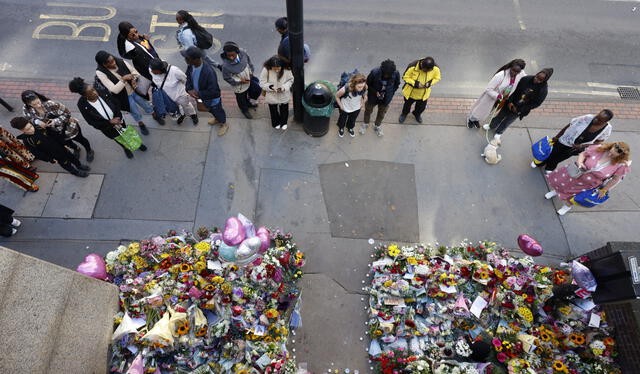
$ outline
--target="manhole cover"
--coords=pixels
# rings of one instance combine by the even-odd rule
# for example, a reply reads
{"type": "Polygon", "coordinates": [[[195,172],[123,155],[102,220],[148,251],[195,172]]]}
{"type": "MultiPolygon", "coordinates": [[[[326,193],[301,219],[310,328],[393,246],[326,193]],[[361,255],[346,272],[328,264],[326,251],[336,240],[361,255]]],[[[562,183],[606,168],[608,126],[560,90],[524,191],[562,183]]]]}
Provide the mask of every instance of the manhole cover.
{"type": "Polygon", "coordinates": [[[632,100],[640,100],[640,93],[637,88],[631,87],[618,87],[617,90],[621,98],[621,99],[632,100]]]}

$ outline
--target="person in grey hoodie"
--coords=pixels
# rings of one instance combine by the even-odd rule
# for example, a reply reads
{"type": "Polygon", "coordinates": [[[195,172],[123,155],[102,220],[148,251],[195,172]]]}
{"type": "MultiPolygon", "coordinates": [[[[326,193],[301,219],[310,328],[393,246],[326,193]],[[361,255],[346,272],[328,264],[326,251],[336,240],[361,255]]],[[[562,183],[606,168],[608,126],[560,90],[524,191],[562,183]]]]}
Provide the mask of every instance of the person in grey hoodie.
{"type": "Polygon", "coordinates": [[[249,90],[254,70],[254,67],[248,54],[235,43],[230,40],[224,44],[221,55],[222,63],[217,67],[222,71],[223,79],[233,87],[238,106],[245,117],[249,120],[253,118],[248,108],[254,108],[258,105],[250,103],[249,90]]]}

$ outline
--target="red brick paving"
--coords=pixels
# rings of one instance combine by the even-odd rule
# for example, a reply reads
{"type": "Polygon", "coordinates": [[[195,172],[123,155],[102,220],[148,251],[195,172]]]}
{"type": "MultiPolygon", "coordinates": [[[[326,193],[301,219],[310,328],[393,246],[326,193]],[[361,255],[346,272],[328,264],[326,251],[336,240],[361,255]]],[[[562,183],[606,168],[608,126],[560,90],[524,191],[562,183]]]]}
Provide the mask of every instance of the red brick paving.
{"type": "MultiPolygon", "coordinates": [[[[534,110],[534,114],[539,116],[570,117],[585,113],[596,113],[602,109],[607,108],[613,111],[617,118],[630,119],[640,119],[640,103],[633,103],[620,100],[601,102],[594,101],[584,102],[570,101],[548,100],[540,107],[534,110]]],[[[67,82],[48,80],[22,79],[0,79],[0,96],[10,103],[18,104],[21,92],[26,89],[33,89],[43,94],[64,102],[73,102],[77,101],[77,95],[69,92],[67,82]]],[[[450,98],[434,97],[429,100],[428,111],[435,113],[466,114],[476,99],[460,98],[450,98]]],[[[223,90],[222,97],[223,105],[235,105],[234,93],[228,90],[223,90]]],[[[401,96],[396,96],[391,105],[397,107],[403,105],[401,96]]]]}

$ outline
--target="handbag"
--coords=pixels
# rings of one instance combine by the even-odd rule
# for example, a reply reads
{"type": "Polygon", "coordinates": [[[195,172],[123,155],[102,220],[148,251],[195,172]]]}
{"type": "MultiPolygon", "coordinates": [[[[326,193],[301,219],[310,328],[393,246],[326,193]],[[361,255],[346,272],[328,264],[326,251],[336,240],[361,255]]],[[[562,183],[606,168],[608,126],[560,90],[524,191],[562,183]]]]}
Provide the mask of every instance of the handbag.
{"type": "Polygon", "coordinates": [[[576,163],[572,163],[568,165],[567,166],[567,173],[570,177],[574,179],[578,178],[582,175],[583,175],[585,171],[578,167],[576,163]]]}
{"type": "Polygon", "coordinates": [[[574,204],[589,208],[603,203],[609,199],[609,193],[607,192],[603,197],[599,197],[600,187],[599,187],[583,191],[577,194],[569,200],[574,204]]]}
{"type": "Polygon", "coordinates": [[[545,136],[533,144],[531,148],[533,157],[534,163],[538,165],[547,160],[552,152],[554,141],[547,136],[545,136]]]}
{"type": "Polygon", "coordinates": [[[258,78],[252,75],[250,79],[250,84],[248,90],[248,95],[250,99],[257,100],[260,96],[262,93],[262,88],[260,87],[259,80],[258,78]]]}
{"type": "Polygon", "coordinates": [[[128,150],[133,151],[139,149],[142,144],[142,140],[140,136],[134,126],[127,126],[123,129],[117,129],[119,135],[114,139],[128,150]]]}

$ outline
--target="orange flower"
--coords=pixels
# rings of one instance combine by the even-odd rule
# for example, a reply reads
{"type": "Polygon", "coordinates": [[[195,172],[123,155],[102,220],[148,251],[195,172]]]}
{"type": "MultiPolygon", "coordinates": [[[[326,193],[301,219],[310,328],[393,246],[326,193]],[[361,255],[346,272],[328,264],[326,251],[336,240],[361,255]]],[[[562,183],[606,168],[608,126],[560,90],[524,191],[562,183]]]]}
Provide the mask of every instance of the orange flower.
{"type": "Polygon", "coordinates": [[[184,321],[183,323],[178,326],[177,330],[177,334],[180,335],[184,335],[188,333],[189,329],[189,323],[188,321],[184,321]]]}
{"type": "Polygon", "coordinates": [[[195,334],[196,337],[200,337],[205,336],[208,330],[207,326],[204,326],[200,328],[195,334]]]}
{"type": "Polygon", "coordinates": [[[606,337],[608,338],[603,339],[603,343],[607,346],[613,346],[615,343],[614,339],[610,337],[606,337]]]}

